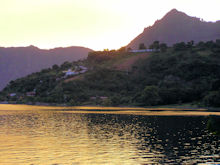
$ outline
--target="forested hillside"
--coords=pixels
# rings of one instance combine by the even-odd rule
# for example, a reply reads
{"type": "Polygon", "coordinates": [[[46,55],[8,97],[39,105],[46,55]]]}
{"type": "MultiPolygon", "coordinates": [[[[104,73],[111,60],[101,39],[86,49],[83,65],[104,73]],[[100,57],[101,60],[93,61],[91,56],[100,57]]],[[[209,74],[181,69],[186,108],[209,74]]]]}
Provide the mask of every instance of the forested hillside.
{"type": "Polygon", "coordinates": [[[173,46],[163,50],[160,46],[165,44],[160,44],[154,41],[154,46],[159,47],[159,51],[151,53],[147,58],[143,58],[133,63],[129,70],[119,70],[115,66],[132,57],[142,55],[139,53],[130,53],[123,49],[115,51],[91,52],[86,60],[72,63],[65,63],[60,66],[54,65],[53,67],[17,80],[10,83],[1,93],[1,101],[5,100],[20,103],[40,102],[49,103],[55,103],[71,105],[135,105],[141,106],[164,105],[188,103],[192,103],[202,106],[207,106],[220,107],[220,39],[215,42],[211,41],[205,42],[200,42],[195,45],[193,41],[186,43],[183,42],[174,44],[173,46]],[[81,74],[66,76],[64,71],[69,69],[75,71],[80,68],[86,67],[86,71],[81,74]],[[34,94],[30,96],[27,92],[33,92],[34,94]],[[13,93],[17,95],[9,96],[13,93]]]}

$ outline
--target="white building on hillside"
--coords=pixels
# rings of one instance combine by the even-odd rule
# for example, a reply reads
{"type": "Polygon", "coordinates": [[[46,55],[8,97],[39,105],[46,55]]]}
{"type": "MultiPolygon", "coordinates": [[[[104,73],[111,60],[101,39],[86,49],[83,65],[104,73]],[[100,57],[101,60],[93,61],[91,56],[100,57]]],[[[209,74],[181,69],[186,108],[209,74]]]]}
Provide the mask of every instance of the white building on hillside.
{"type": "Polygon", "coordinates": [[[157,50],[153,49],[140,49],[138,50],[130,50],[128,51],[134,53],[138,53],[151,52],[155,52],[157,50]]]}
{"type": "Polygon", "coordinates": [[[79,74],[78,72],[73,71],[70,69],[66,70],[68,71],[64,71],[66,77],[69,76],[71,76],[79,74]]]}

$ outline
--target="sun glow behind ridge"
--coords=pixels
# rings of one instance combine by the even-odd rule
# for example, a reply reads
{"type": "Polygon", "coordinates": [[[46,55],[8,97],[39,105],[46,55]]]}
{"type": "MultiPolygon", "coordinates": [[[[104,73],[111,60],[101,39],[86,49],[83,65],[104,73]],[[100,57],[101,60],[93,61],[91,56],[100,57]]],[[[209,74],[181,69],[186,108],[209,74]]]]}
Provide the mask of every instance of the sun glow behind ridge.
{"type": "Polygon", "coordinates": [[[185,12],[190,15],[200,17],[207,21],[215,21],[219,19],[220,15],[218,11],[218,6],[220,6],[220,1],[218,0],[203,1],[179,0],[180,1],[169,0],[165,1],[161,0],[156,1],[146,0],[110,0],[42,0],[35,1],[33,0],[0,0],[1,4],[0,9],[0,46],[21,46],[34,45],[43,48],[50,48],[63,46],[83,46],[91,48],[95,50],[101,50],[105,48],[116,49],[128,44],[131,40],[143,31],[144,27],[151,25],[158,19],[159,19],[171,9],[176,8],[181,11],[185,12]]]}

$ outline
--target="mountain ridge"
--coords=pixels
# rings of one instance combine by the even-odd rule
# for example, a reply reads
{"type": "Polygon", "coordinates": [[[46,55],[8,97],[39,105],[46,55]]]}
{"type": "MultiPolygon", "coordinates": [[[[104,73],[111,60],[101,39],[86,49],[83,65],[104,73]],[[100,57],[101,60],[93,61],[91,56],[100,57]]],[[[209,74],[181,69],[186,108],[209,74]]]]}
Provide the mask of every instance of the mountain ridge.
{"type": "Polygon", "coordinates": [[[76,61],[81,59],[85,59],[90,51],[94,51],[92,49],[81,47],[74,46],[68,47],[60,47],[47,50],[48,49],[41,49],[32,45],[25,47],[0,47],[0,75],[1,79],[0,84],[0,90],[5,87],[8,82],[35,72],[39,71],[42,69],[50,67],[55,64],[59,65],[66,61],[76,61]]]}
{"type": "Polygon", "coordinates": [[[144,43],[147,47],[148,46],[152,43],[157,40],[161,42],[163,42],[171,46],[172,44],[180,42],[188,42],[192,40],[196,42],[204,41],[215,40],[220,38],[220,21],[212,22],[206,22],[201,20],[200,18],[189,16],[183,12],[179,11],[175,9],[173,9],[167,13],[162,19],[156,21],[153,25],[148,27],[144,29],[144,31],[140,34],[127,45],[127,47],[129,47],[133,49],[137,49],[140,43],[144,43]]]}

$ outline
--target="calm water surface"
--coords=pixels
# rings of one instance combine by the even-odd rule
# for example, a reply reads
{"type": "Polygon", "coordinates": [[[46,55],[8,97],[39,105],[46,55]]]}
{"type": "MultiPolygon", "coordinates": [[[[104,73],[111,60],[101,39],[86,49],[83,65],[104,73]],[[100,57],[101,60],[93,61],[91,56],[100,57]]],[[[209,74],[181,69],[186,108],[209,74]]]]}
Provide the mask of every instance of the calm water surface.
{"type": "Polygon", "coordinates": [[[206,128],[207,117],[153,116],[148,116],[109,114],[86,114],[52,111],[0,111],[0,164],[8,165],[11,164],[32,164],[36,165],[69,164],[77,165],[86,164],[170,164],[190,164],[210,162],[220,162],[220,138],[208,132],[206,128]]]}

